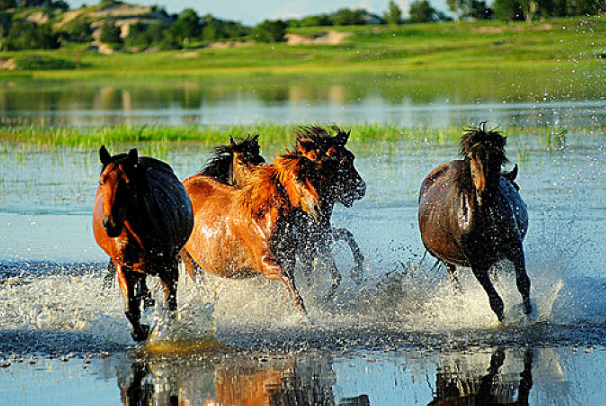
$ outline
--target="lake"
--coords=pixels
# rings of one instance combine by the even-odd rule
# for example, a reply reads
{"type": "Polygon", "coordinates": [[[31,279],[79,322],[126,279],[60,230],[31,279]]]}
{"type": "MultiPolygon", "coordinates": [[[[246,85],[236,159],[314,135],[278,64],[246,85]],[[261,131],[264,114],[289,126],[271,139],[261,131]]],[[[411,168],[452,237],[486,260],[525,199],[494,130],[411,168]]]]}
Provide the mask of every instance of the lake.
{"type": "MultiPolygon", "coordinates": [[[[179,293],[179,319],[168,321],[161,303],[143,316],[154,325],[154,338],[143,348],[131,341],[118,287],[103,288],[107,258],[93,241],[90,214],[100,168],[98,150],[30,145],[2,139],[0,182],[0,402],[4,404],[65,404],[320,405],[406,405],[465,404],[602,404],[606,391],[601,384],[606,352],[606,280],[602,274],[606,251],[606,146],[604,100],[599,97],[536,99],[465,96],[456,100],[394,99],[369,90],[352,99],[346,86],[343,97],[327,98],[321,82],[297,100],[289,80],[281,101],[254,96],[259,88],[218,83],[227,90],[176,81],[175,86],[153,90],[142,84],[120,85],[73,83],[4,84],[1,89],[0,117],[3,123],[96,126],[115,122],[181,124],[191,119],[200,124],[275,122],[286,123],[337,122],[346,128],[348,123],[373,122],[439,128],[492,121],[508,136],[509,168],[518,163],[521,193],[529,207],[530,227],[525,246],[536,314],[530,323],[522,314],[513,276],[506,266],[496,286],[505,300],[507,322],[498,326],[483,291],[469,270],[461,272],[462,294],[455,295],[445,270],[424,254],[416,217],[419,182],[435,165],[457,158],[458,143],[449,140],[429,142],[421,137],[409,142],[364,141],[363,134],[352,134],[349,146],[356,156],[356,166],[368,184],[367,195],[351,208],[336,207],[333,224],[351,230],[365,255],[365,280],[359,287],[347,275],[353,261],[347,247],[339,243],[333,251],[345,278],[335,297],[327,299],[328,275],[321,270],[312,278],[294,274],[311,315],[308,320],[297,313],[279,283],[262,280],[224,280],[212,277],[194,283],[183,273],[179,293]],[[554,128],[553,139],[546,139],[532,130],[538,127],[554,128]],[[224,347],[204,351],[214,336],[224,347]],[[510,127],[522,128],[522,132],[508,133],[510,127]]],[[[199,170],[211,151],[194,144],[168,144],[159,157],[172,165],[181,180],[199,170]]],[[[265,146],[262,153],[268,159],[282,144],[265,146]]],[[[155,296],[160,286],[151,279],[155,296]]]]}

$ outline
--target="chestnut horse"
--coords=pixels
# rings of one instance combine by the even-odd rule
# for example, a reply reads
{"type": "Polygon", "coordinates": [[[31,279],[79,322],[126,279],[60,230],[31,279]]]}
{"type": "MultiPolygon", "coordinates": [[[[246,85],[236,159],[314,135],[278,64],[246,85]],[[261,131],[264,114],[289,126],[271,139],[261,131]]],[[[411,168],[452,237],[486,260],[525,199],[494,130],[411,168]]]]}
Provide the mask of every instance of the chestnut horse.
{"type": "Polygon", "coordinates": [[[355,265],[350,273],[356,282],[360,284],[363,274],[363,258],[360,249],[351,232],[343,228],[332,228],[331,223],[331,218],[334,207],[337,202],[342,204],[346,207],[351,207],[354,202],[361,199],[365,195],[366,184],[354,166],[355,156],[345,146],[351,133],[343,131],[335,125],[331,129],[337,134],[333,135],[326,128],[314,126],[300,128],[296,133],[296,145],[295,152],[321,164],[322,168],[318,192],[321,199],[322,216],[318,222],[311,221],[310,217],[305,215],[298,218],[295,225],[298,235],[298,245],[297,250],[302,268],[307,275],[311,272],[316,261],[324,262],[328,267],[332,275],[332,285],[328,297],[332,296],[340,284],[341,276],[331,253],[332,246],[339,240],[345,241],[349,246],[353,254],[355,265]]]}
{"type": "Polygon", "coordinates": [[[194,212],[194,229],[181,255],[189,274],[193,275],[194,262],[205,271],[226,278],[251,277],[260,273],[268,279],[280,279],[293,296],[295,306],[302,312],[306,311],[303,301],[295,286],[293,275],[295,260],[295,236],[292,229],[293,217],[300,213],[299,208],[317,220],[320,215],[320,202],[316,188],[318,172],[317,164],[302,156],[292,154],[276,155],[273,163],[257,168],[241,189],[230,187],[208,177],[195,175],[182,182],[191,199],[194,212]]]}
{"type": "Polygon", "coordinates": [[[524,310],[527,315],[533,310],[530,301],[530,281],[527,275],[522,241],[527,231],[528,221],[526,206],[513,182],[518,168],[504,178],[501,173],[501,168],[507,161],[505,152],[506,138],[497,132],[485,130],[485,122],[477,129],[471,129],[461,138],[460,153],[465,159],[439,165],[423,181],[420,192],[418,217],[422,241],[432,255],[445,262],[449,272],[454,275],[457,266],[471,267],[473,273],[488,295],[491,308],[501,322],[504,317],[504,306],[489,277],[489,268],[502,259],[510,260],[515,267],[517,287],[523,299],[524,310]]]}
{"type": "Polygon", "coordinates": [[[250,176],[253,170],[257,167],[264,164],[265,160],[260,154],[260,148],[258,142],[259,134],[236,141],[230,136],[230,144],[214,148],[213,155],[198,175],[208,176],[224,184],[232,186],[241,187],[250,176]]]}
{"type": "Polygon", "coordinates": [[[137,341],[144,341],[147,337],[150,327],[140,323],[141,312],[140,307],[142,296],[135,291],[137,285],[141,286],[143,291],[147,291],[144,282],[146,275],[156,275],[161,279],[164,289],[165,298],[171,311],[175,311],[177,307],[178,255],[193,230],[193,216],[192,207],[186,191],[168,164],[150,157],[138,157],[137,149],[131,149],[128,154],[111,155],[103,145],[100,150],[100,159],[103,166],[96,195],[93,214],[93,227],[95,239],[101,248],[109,255],[115,266],[119,283],[125,302],[125,313],[132,326],[132,338],[137,341]]]}

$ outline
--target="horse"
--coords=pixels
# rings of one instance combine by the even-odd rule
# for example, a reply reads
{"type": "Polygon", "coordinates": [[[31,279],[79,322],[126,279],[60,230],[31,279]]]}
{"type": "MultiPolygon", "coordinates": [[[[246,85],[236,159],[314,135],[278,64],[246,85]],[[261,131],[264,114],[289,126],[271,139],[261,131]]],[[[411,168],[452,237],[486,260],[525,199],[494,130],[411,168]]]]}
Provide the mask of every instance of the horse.
{"type": "Polygon", "coordinates": [[[526,205],[522,199],[513,180],[517,174],[517,166],[513,171],[502,176],[501,167],[508,162],[505,151],[506,137],[495,131],[485,129],[485,122],[476,129],[470,127],[461,139],[459,152],[464,158],[442,164],[432,170],[422,183],[419,197],[418,218],[422,241],[428,252],[445,263],[448,271],[456,279],[456,266],[471,267],[473,274],[487,293],[491,308],[501,323],[504,318],[504,306],[489,277],[489,269],[497,262],[504,259],[512,262],[515,269],[517,287],[522,297],[525,314],[529,315],[532,311],[530,300],[530,280],[526,272],[523,243],[528,227],[528,217],[526,205]]]}
{"type": "Polygon", "coordinates": [[[260,148],[258,142],[259,134],[246,137],[245,139],[236,141],[230,136],[230,141],[229,145],[222,145],[214,148],[213,155],[199,173],[200,175],[210,177],[224,184],[237,187],[241,187],[251,175],[253,170],[257,167],[264,164],[265,160],[260,154],[260,148]]]}
{"type": "Polygon", "coordinates": [[[288,153],[277,154],[273,162],[255,170],[243,187],[239,189],[225,185],[209,177],[195,175],[182,182],[191,199],[194,213],[194,229],[181,254],[182,259],[190,275],[194,275],[194,264],[198,265],[202,270],[226,278],[245,278],[260,274],[269,279],[280,279],[291,294],[296,308],[305,314],[306,308],[293,279],[296,242],[292,226],[293,219],[301,210],[317,221],[321,214],[320,201],[317,191],[318,164],[300,155],[288,153]]]}
{"type": "Polygon", "coordinates": [[[355,156],[345,147],[351,132],[346,132],[335,126],[331,127],[336,135],[332,135],[328,129],[316,126],[299,127],[295,134],[296,142],[295,153],[299,154],[319,163],[323,163],[318,191],[321,199],[322,216],[318,222],[311,221],[309,216],[298,217],[295,227],[298,234],[298,245],[297,250],[303,271],[309,275],[317,262],[324,262],[332,274],[332,284],[328,297],[333,296],[340,283],[341,276],[330,250],[338,240],[343,240],[348,244],[352,252],[355,264],[350,273],[356,283],[361,283],[364,259],[352,233],[344,228],[332,228],[331,223],[331,218],[334,207],[337,201],[347,207],[351,207],[356,200],[360,200],[365,195],[366,184],[354,166],[355,156]]]}
{"type": "MultiPolygon", "coordinates": [[[[160,277],[169,309],[173,312],[177,310],[178,255],[191,234],[194,222],[192,207],[185,189],[168,164],[150,157],[139,157],[136,149],[131,149],[128,153],[111,156],[103,145],[100,149],[101,173],[93,210],[93,226],[94,236],[99,246],[108,254],[116,269],[119,284],[125,303],[125,314],[132,326],[131,335],[136,342],[146,340],[150,327],[140,323],[142,296],[147,295],[135,291],[138,285],[141,291],[148,292],[144,282],[147,274],[160,277]]],[[[146,300],[146,307],[151,303],[146,300]]]]}

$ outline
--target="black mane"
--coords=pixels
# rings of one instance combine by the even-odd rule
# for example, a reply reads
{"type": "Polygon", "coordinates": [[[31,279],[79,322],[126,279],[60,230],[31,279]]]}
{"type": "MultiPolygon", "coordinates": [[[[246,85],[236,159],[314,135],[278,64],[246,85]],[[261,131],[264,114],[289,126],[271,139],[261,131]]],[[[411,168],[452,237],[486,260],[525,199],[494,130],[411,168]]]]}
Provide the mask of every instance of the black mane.
{"type": "Polygon", "coordinates": [[[461,137],[459,154],[465,156],[477,146],[482,146],[490,151],[493,155],[495,159],[495,162],[499,162],[499,167],[508,162],[505,149],[507,138],[496,131],[492,130],[486,130],[486,123],[484,122],[479,124],[478,128],[469,128],[465,129],[466,133],[461,137]]]}
{"type": "Polygon", "coordinates": [[[198,174],[210,177],[224,184],[228,184],[232,166],[232,162],[234,153],[248,153],[251,155],[260,157],[260,150],[257,139],[259,134],[250,135],[243,139],[231,139],[231,144],[219,146],[214,148],[213,153],[205,165],[198,174]]]}

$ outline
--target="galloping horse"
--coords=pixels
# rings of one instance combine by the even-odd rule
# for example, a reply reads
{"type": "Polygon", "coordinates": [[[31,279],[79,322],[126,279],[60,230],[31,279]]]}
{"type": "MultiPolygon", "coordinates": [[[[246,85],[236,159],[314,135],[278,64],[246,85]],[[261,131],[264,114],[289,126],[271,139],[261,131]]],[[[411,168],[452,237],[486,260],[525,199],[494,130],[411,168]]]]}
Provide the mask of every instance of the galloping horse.
{"type": "Polygon", "coordinates": [[[351,132],[345,132],[336,126],[331,127],[336,134],[334,136],[325,128],[314,126],[300,128],[296,133],[296,145],[295,152],[321,164],[322,168],[318,192],[321,200],[322,215],[319,222],[312,221],[308,216],[302,216],[298,218],[295,226],[298,234],[298,246],[297,250],[304,273],[309,274],[313,268],[315,261],[321,261],[327,264],[332,276],[332,284],[329,296],[333,295],[340,283],[341,277],[331,253],[332,246],[339,240],[345,241],[349,246],[354,257],[355,265],[351,271],[351,275],[357,283],[361,282],[363,270],[363,257],[359,247],[350,231],[343,228],[332,228],[331,223],[331,218],[334,206],[338,202],[350,208],[355,201],[360,199],[365,195],[366,185],[362,178],[354,166],[354,155],[345,147],[351,132]]]}
{"type": "Polygon", "coordinates": [[[526,207],[513,182],[518,168],[502,177],[501,167],[508,161],[505,152],[506,138],[495,131],[486,131],[482,122],[478,129],[469,129],[462,139],[460,145],[460,154],[465,158],[438,165],[423,181],[420,192],[418,217],[422,240],[426,248],[432,255],[445,262],[448,271],[455,276],[456,266],[471,267],[474,275],[488,294],[490,306],[501,322],[504,317],[504,305],[489,278],[489,268],[498,261],[506,259],[512,262],[515,268],[517,288],[522,295],[525,313],[530,314],[532,310],[530,299],[530,281],[527,275],[522,242],[528,227],[528,219],[526,207]]]}
{"type": "Polygon", "coordinates": [[[100,150],[100,159],[103,166],[101,173],[93,211],[93,227],[95,239],[101,248],[109,255],[115,266],[119,283],[125,302],[125,313],[132,326],[132,338],[137,341],[145,340],[149,332],[149,326],[140,324],[141,311],[140,307],[142,296],[134,290],[138,283],[147,292],[144,281],[147,274],[158,276],[162,281],[165,297],[171,312],[177,309],[178,254],[188,239],[193,228],[193,215],[191,203],[184,188],[168,164],[150,157],[138,157],[137,149],[131,149],[128,154],[111,155],[103,145],[100,150]]]}
{"type": "Polygon", "coordinates": [[[296,241],[292,227],[293,217],[300,213],[299,208],[317,220],[320,215],[320,201],[316,189],[318,170],[317,164],[302,156],[291,154],[277,155],[272,163],[256,169],[243,187],[239,189],[222,184],[209,177],[195,175],[182,182],[191,199],[194,212],[194,229],[180,256],[192,276],[194,260],[204,271],[228,278],[251,277],[259,273],[269,279],[281,279],[292,294],[295,306],[302,311],[306,311],[303,301],[296,288],[293,277],[296,241]]]}
{"type": "Polygon", "coordinates": [[[230,144],[214,148],[213,155],[198,175],[210,177],[224,184],[232,186],[241,187],[250,176],[255,168],[265,163],[264,159],[260,154],[260,148],[258,142],[259,134],[236,141],[230,136],[230,144]]]}

